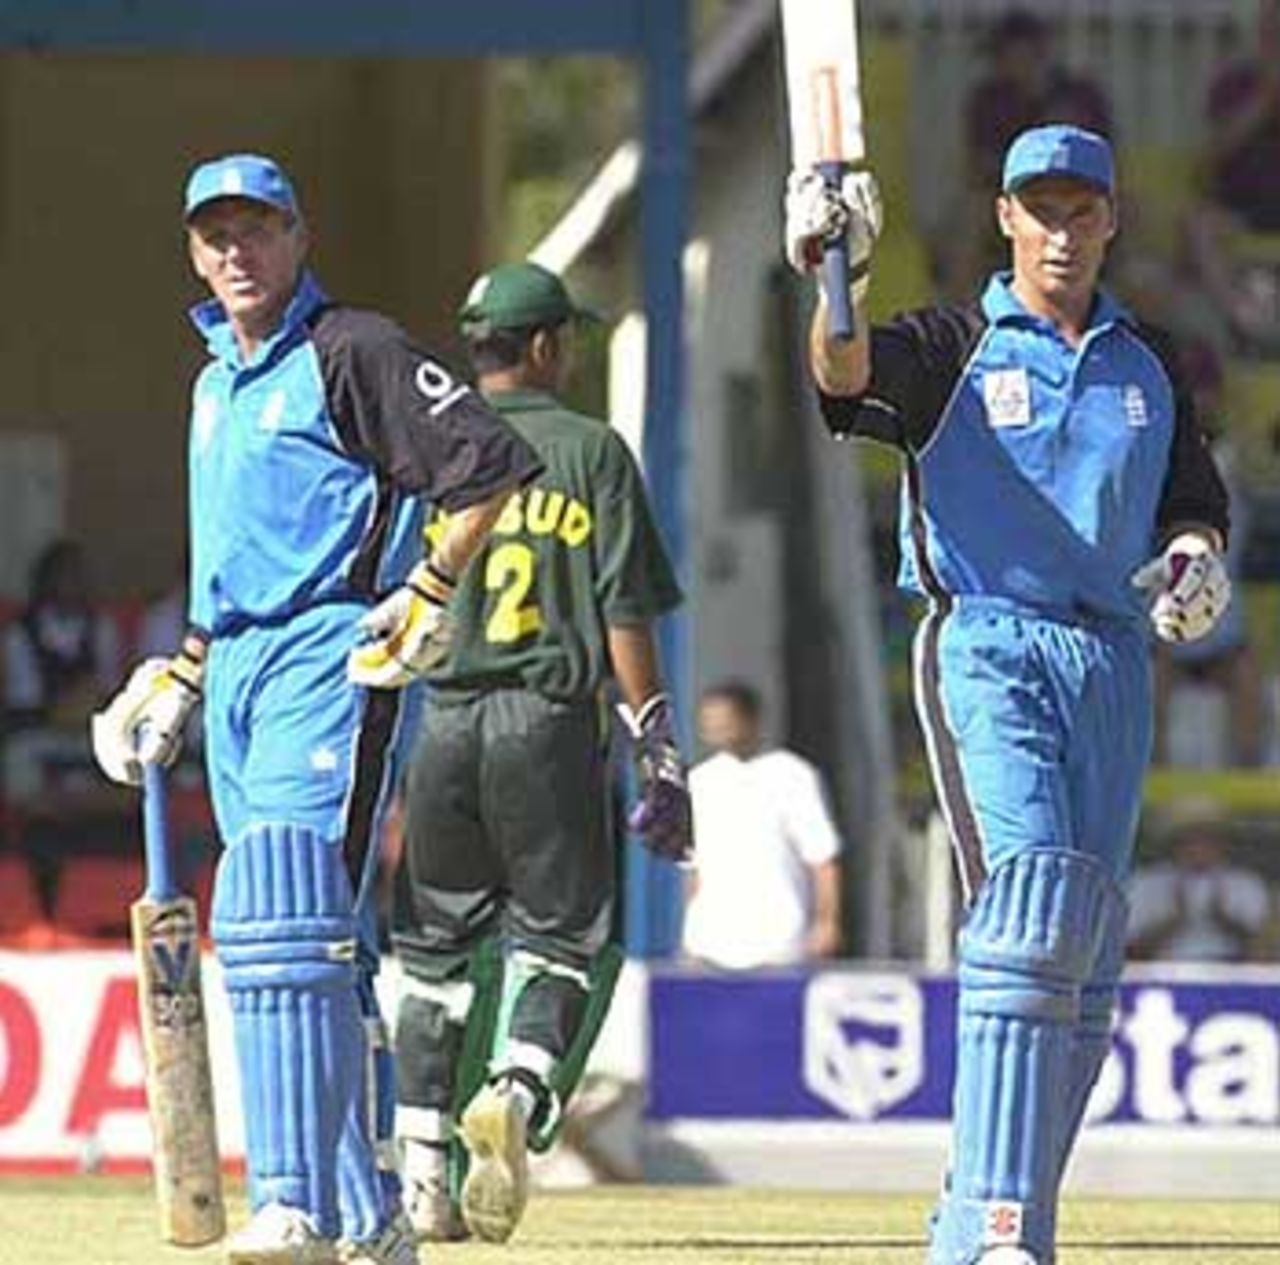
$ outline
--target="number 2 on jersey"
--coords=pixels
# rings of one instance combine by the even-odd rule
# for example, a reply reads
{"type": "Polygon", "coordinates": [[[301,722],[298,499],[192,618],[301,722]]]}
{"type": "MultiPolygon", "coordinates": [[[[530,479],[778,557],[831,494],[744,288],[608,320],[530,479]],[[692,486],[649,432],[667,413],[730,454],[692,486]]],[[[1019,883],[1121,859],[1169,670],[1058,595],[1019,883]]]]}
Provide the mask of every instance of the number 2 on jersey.
{"type": "Polygon", "coordinates": [[[486,640],[491,643],[510,644],[542,628],[541,612],[535,602],[525,602],[534,582],[535,554],[528,546],[518,542],[504,542],[490,554],[485,569],[485,588],[498,594],[497,601],[485,627],[486,640]]]}

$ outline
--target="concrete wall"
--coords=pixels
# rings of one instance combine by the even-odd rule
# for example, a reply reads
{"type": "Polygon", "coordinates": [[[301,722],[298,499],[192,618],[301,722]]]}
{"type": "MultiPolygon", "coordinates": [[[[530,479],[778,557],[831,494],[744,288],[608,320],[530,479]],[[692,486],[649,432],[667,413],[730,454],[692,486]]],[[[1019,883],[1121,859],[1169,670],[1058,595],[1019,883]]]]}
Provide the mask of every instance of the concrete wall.
{"type": "MultiPolygon", "coordinates": [[[[232,59],[135,56],[44,56],[23,52],[0,57],[0,464],[16,433],[56,434],[64,443],[65,530],[88,542],[102,591],[136,596],[162,588],[183,557],[186,393],[203,351],[183,312],[201,294],[187,267],[179,216],[182,183],[191,164],[210,154],[236,149],[264,149],[286,163],[298,186],[315,239],[313,263],[330,294],[385,309],[438,348],[454,351],[449,316],[484,257],[497,165],[490,136],[487,79],[482,62],[409,59],[399,61],[232,59]]],[[[16,570],[11,539],[3,588],[16,570]]]]}

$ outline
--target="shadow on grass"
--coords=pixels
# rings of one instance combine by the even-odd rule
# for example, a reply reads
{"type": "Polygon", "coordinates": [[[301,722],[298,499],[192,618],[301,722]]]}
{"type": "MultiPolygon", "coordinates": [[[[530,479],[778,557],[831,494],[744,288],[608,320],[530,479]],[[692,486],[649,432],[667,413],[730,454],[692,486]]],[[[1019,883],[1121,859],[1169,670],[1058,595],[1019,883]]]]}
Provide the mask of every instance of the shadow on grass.
{"type": "Polygon", "coordinates": [[[1086,1240],[1077,1238],[1060,1241],[1057,1246],[1076,1249],[1105,1249],[1110,1251],[1129,1252],[1162,1250],[1184,1252],[1228,1251],[1249,1253],[1266,1251],[1273,1252],[1280,1249],[1280,1238],[1250,1239],[1217,1239],[1195,1240],[1190,1239],[1108,1240],[1086,1240]]]}
{"type": "MultiPolygon", "coordinates": [[[[656,1238],[623,1242],[615,1240],[581,1240],[574,1243],[575,1250],[598,1249],[620,1256],[652,1251],[685,1252],[762,1251],[766,1250],[827,1252],[857,1250],[923,1250],[927,1245],[923,1238],[867,1236],[809,1236],[805,1237],[747,1236],[682,1236],[678,1238],[656,1238]]],[[[1059,1247],[1083,1250],[1104,1250],[1124,1253],[1157,1251],[1198,1252],[1229,1251],[1235,1253],[1274,1252],[1280,1248],[1280,1238],[1250,1239],[1163,1239],[1089,1240],[1074,1238],[1059,1243],[1059,1247]]]]}
{"type": "Polygon", "coordinates": [[[658,1238],[620,1242],[616,1240],[577,1240],[574,1244],[575,1250],[596,1248],[620,1255],[630,1253],[661,1250],[667,1252],[729,1251],[834,1251],[891,1249],[920,1250],[926,1246],[924,1239],[909,1237],[849,1236],[793,1237],[767,1236],[698,1236],[682,1235],[678,1238],[658,1238]]]}

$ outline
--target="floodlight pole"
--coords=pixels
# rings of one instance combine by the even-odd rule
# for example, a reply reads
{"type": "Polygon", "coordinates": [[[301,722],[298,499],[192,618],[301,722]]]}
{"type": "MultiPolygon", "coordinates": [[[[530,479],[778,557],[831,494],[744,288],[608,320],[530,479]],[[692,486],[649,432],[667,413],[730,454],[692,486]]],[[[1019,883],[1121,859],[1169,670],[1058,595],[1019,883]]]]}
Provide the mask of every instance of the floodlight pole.
{"type": "MultiPolygon", "coordinates": [[[[689,591],[690,569],[686,546],[686,505],[685,397],[682,258],[686,235],[689,176],[688,37],[688,0],[649,0],[642,6],[643,124],[643,162],[641,212],[641,257],[647,340],[644,440],[644,463],[658,523],[684,589],[689,591]]],[[[629,955],[655,959],[672,955],[678,945],[681,917],[681,875],[670,863],[658,860],[633,842],[626,854],[624,925],[629,955]]],[[[661,622],[658,633],[665,678],[674,703],[686,752],[691,749],[691,714],[689,657],[690,621],[687,605],[661,622]]]]}

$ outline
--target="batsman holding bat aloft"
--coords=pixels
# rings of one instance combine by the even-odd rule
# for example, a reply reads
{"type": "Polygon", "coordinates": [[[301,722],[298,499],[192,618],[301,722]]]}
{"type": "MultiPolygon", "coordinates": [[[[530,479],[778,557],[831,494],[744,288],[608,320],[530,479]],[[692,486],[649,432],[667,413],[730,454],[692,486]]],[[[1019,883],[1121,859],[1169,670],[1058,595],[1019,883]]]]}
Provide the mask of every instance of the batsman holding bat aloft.
{"type": "MultiPolygon", "coordinates": [[[[929,602],[915,639],[916,706],[968,907],[957,950],[959,982],[951,1169],[931,1226],[930,1265],[1047,1265],[1055,1259],[1055,1218],[1061,1177],[1105,1054],[1123,953],[1128,878],[1153,728],[1149,634],[1177,642],[1204,636],[1221,616],[1231,596],[1221,556],[1228,527],[1227,498],[1163,335],[1137,322],[1097,281],[1117,220],[1113,152],[1103,136],[1055,124],[1021,133],[1007,150],[995,212],[1013,260],[970,305],[924,308],[870,330],[859,316],[852,343],[829,337],[826,304],[819,300],[811,329],[810,360],[824,419],[835,436],[862,435],[893,445],[904,454],[900,584],[929,602]]],[[[787,254],[804,271],[835,220],[848,225],[854,265],[868,265],[879,224],[878,204],[862,190],[848,200],[798,172],[786,201],[787,254]]]]}
{"type": "MultiPolygon", "coordinates": [[[[546,468],[506,509],[454,595],[455,636],[448,656],[425,672],[433,690],[406,784],[406,891],[393,937],[407,976],[396,1036],[398,1075],[397,1133],[405,1143],[406,1200],[421,1238],[507,1240],[522,1214],[527,1194],[526,1149],[549,1147],[607,1010],[621,956],[610,940],[615,869],[603,690],[615,680],[638,763],[640,796],[630,822],[656,854],[681,861],[692,848],[690,803],[652,632],[654,620],[677,605],[680,593],[653,521],[640,472],[620,435],[603,422],[569,411],[554,398],[567,373],[573,323],[581,315],[558,277],[533,263],[500,266],[477,280],[461,311],[461,328],[484,396],[534,448],[546,468]],[[459,1193],[455,1188],[459,1129],[468,1169],[459,1193]]],[[[431,536],[450,529],[447,511],[431,523],[431,536]]]]}
{"type": "Polygon", "coordinates": [[[189,631],[173,659],[145,662],[94,725],[95,753],[110,777],[136,783],[143,765],[172,760],[189,714],[203,698],[208,778],[223,851],[215,883],[211,927],[231,1005],[240,1076],[252,1218],[227,1243],[231,1265],[416,1265],[415,1247],[403,1216],[390,1132],[393,1100],[390,1059],[372,986],[378,958],[370,895],[381,819],[414,699],[400,690],[448,647],[446,605],[457,578],[512,492],[541,469],[533,450],[482,399],[384,317],[329,301],[305,265],[307,231],[290,182],[274,161],[238,153],[199,165],[187,182],[184,213],[190,261],[213,295],[191,313],[212,357],[194,384],[189,451],[191,557],[189,631]],[[422,558],[423,499],[448,509],[451,525],[422,558]]]}

